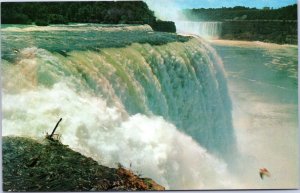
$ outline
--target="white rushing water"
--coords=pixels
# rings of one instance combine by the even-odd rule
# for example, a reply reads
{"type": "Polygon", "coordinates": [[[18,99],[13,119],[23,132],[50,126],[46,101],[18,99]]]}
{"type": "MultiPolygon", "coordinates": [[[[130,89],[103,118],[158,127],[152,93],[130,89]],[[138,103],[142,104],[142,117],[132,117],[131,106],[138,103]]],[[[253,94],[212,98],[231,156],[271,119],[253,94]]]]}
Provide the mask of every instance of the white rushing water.
{"type": "MultiPolygon", "coordinates": [[[[175,42],[157,46],[135,43],[129,46],[121,48],[104,48],[99,51],[83,50],[73,50],[62,55],[42,48],[44,44],[37,38],[40,34],[28,34],[40,47],[32,47],[20,48],[12,60],[8,50],[15,50],[19,46],[24,46],[23,38],[16,40],[9,36],[24,32],[6,32],[4,39],[12,44],[7,44],[5,52],[10,57],[2,59],[3,81],[3,135],[14,135],[27,136],[42,139],[46,132],[50,132],[57,120],[62,116],[63,120],[58,130],[63,143],[80,152],[95,159],[104,165],[114,167],[119,163],[144,176],[152,178],[168,189],[197,189],[238,188],[243,186],[227,170],[227,163],[233,162],[236,151],[234,134],[231,119],[231,104],[222,65],[213,51],[207,44],[198,39],[192,39],[185,43],[175,42]]],[[[64,33],[48,34],[52,37],[65,39],[64,33]]],[[[116,38],[111,34],[106,38],[116,38]]],[[[82,38],[89,38],[82,33],[82,38]]],[[[52,45],[49,40],[47,46],[52,45]]],[[[67,37],[72,37],[70,32],[67,37]]],[[[95,34],[92,38],[98,38],[95,34]]]]}
{"type": "Polygon", "coordinates": [[[144,0],[150,8],[150,9],[155,11],[155,16],[160,19],[162,20],[171,21],[175,22],[176,28],[177,33],[184,34],[190,34],[199,36],[206,39],[217,39],[220,37],[222,30],[222,22],[214,21],[189,21],[186,17],[182,12],[182,5],[178,5],[180,3],[172,0],[166,0],[162,1],[158,4],[156,0],[144,0]]]}
{"type": "Polygon", "coordinates": [[[177,32],[187,34],[192,34],[197,35],[204,38],[209,39],[217,39],[220,37],[222,28],[222,22],[204,22],[206,21],[201,22],[183,21],[177,21],[176,24],[177,32]]]}
{"type": "MultiPolygon", "coordinates": [[[[235,184],[233,188],[237,188],[242,184],[242,188],[253,189],[268,189],[299,188],[299,146],[298,113],[298,46],[281,45],[258,42],[234,41],[213,40],[213,44],[221,58],[224,64],[227,74],[229,90],[233,105],[233,120],[234,128],[237,140],[237,147],[239,152],[235,166],[231,170],[241,183],[239,185],[235,184]],[[271,178],[265,178],[262,180],[259,176],[259,169],[264,167],[268,168],[271,174],[271,178]]],[[[217,39],[221,33],[222,22],[195,22],[185,21],[186,19],[180,12],[181,6],[178,1],[164,0],[162,5],[153,0],[145,0],[151,9],[155,11],[156,16],[165,20],[175,21],[178,33],[189,34],[200,36],[208,40],[217,39]],[[167,11],[164,7],[168,7],[167,11]]]]}

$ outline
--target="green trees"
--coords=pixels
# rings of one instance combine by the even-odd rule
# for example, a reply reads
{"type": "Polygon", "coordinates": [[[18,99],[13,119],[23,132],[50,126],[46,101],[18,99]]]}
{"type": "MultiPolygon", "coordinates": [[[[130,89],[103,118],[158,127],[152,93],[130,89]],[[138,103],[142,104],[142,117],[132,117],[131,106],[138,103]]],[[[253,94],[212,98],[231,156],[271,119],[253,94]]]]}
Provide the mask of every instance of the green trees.
{"type": "Polygon", "coordinates": [[[13,11],[11,15],[3,15],[2,19],[2,23],[19,24],[30,24],[31,22],[31,21],[27,15],[21,13],[17,13],[13,11]]]}
{"type": "Polygon", "coordinates": [[[129,24],[133,23],[150,24],[155,21],[154,12],[148,9],[148,6],[143,1],[129,2],[116,2],[112,1],[106,2],[100,2],[1,2],[1,17],[3,24],[27,24],[33,22],[37,24],[65,24],[69,22],[97,23],[114,24],[124,23],[129,24]]]}
{"type": "Polygon", "coordinates": [[[52,24],[66,24],[67,22],[67,21],[64,17],[64,16],[57,14],[49,14],[48,19],[49,17],[49,23],[52,24]]]}
{"type": "Polygon", "coordinates": [[[112,1],[98,1],[96,2],[1,2],[1,13],[2,24],[29,24],[34,23],[37,25],[43,26],[51,24],[66,24],[70,22],[79,23],[90,23],[113,24],[149,24],[154,30],[170,32],[176,32],[176,28],[174,22],[156,21],[153,10],[152,12],[144,1],[118,1],[120,2],[112,1]]]}
{"type": "Polygon", "coordinates": [[[182,10],[189,20],[196,21],[213,21],[236,20],[297,20],[297,4],[288,6],[277,9],[273,9],[268,7],[261,9],[238,6],[231,8],[227,8],[205,9],[201,8],[197,9],[188,9],[182,10]]]}
{"type": "Polygon", "coordinates": [[[158,21],[154,22],[152,26],[153,30],[157,31],[172,32],[176,32],[176,27],[174,22],[170,21],[166,21],[156,20],[158,21]]]}

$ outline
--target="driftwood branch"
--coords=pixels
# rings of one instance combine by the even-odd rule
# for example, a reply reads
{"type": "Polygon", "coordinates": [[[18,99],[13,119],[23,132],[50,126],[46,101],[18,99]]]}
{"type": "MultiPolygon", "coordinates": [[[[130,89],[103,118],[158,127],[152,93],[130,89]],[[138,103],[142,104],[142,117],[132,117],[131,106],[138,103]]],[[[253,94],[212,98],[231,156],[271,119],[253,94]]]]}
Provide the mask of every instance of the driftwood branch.
{"type": "Polygon", "coordinates": [[[62,120],[62,118],[60,118],[58,122],[56,124],[50,136],[48,137],[51,139],[53,139],[53,136],[59,124],[62,120]]]}

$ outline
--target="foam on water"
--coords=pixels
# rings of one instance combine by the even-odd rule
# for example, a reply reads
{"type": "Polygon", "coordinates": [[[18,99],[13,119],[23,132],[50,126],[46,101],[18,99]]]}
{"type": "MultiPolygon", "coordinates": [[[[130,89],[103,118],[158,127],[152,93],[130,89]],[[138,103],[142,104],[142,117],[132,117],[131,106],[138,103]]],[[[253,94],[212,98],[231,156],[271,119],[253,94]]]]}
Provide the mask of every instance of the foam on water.
{"type": "Polygon", "coordinates": [[[3,26],[2,24],[1,31],[4,32],[29,32],[50,31],[115,31],[113,32],[120,31],[137,31],[135,30],[144,31],[153,31],[151,27],[148,25],[134,25],[136,26],[130,25],[115,25],[115,26],[103,24],[80,24],[60,25],[41,26],[31,25],[19,25],[13,26],[4,24],[3,26]]]}
{"type": "Polygon", "coordinates": [[[222,24],[222,22],[201,22],[183,21],[178,21],[176,22],[177,32],[181,33],[197,35],[207,39],[218,39],[221,34],[222,24]]]}
{"type": "Polygon", "coordinates": [[[65,83],[61,82],[56,84],[51,88],[39,88],[31,91],[23,92],[16,94],[3,94],[3,100],[4,104],[3,111],[3,135],[13,135],[28,136],[40,139],[43,138],[46,132],[50,132],[58,118],[63,115],[63,120],[57,132],[62,136],[62,142],[69,145],[72,148],[86,155],[94,158],[102,164],[113,167],[120,163],[125,166],[144,176],[150,177],[169,189],[226,188],[236,185],[233,178],[228,174],[225,163],[211,155],[188,136],[178,131],[174,125],[157,116],[148,116],[140,114],[129,116],[124,115],[124,109],[117,107],[111,107],[107,105],[106,101],[101,98],[77,93],[65,83]]]}
{"type": "Polygon", "coordinates": [[[118,162],[144,176],[150,177],[169,189],[183,189],[236,188],[242,186],[227,171],[227,165],[223,160],[231,161],[235,151],[235,139],[232,127],[231,116],[231,106],[222,65],[212,49],[199,39],[193,39],[186,43],[175,42],[159,46],[135,43],[123,48],[105,48],[98,52],[86,50],[82,51],[74,50],[63,55],[43,49],[34,47],[28,47],[17,52],[15,57],[10,61],[2,59],[3,78],[3,135],[21,135],[42,139],[46,132],[51,132],[56,121],[62,116],[63,120],[58,131],[62,136],[62,142],[74,149],[97,160],[102,164],[115,167],[118,162]]]}

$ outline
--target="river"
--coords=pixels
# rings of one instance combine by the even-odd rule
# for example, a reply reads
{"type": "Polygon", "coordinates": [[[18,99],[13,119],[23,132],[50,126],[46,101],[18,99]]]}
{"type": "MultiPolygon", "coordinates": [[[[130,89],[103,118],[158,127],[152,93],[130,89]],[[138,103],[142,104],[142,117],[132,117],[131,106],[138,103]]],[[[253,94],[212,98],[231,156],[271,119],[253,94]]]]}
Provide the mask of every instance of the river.
{"type": "Polygon", "coordinates": [[[228,79],[230,94],[233,104],[233,120],[238,142],[239,150],[244,154],[242,169],[244,173],[241,177],[243,181],[249,183],[248,187],[259,188],[292,188],[297,187],[298,181],[299,162],[298,123],[298,47],[290,45],[282,45],[258,42],[214,40],[212,44],[222,59],[228,79]],[[267,168],[271,173],[271,177],[262,180],[257,177],[258,173],[258,168],[267,168]]]}
{"type": "Polygon", "coordinates": [[[168,189],[270,188],[284,188],[295,187],[297,178],[297,88],[297,47],[273,45],[258,43],[244,43],[216,41],[210,43],[200,38],[180,36],[168,33],[154,32],[147,26],[82,24],[73,24],[68,26],[58,25],[44,27],[13,25],[2,26],[2,50],[1,54],[3,111],[2,130],[3,135],[15,135],[31,137],[42,141],[46,133],[51,131],[61,116],[63,120],[57,131],[61,136],[61,141],[75,150],[93,158],[103,165],[115,167],[120,163],[142,176],[152,178],[168,189]],[[259,177],[258,169],[266,166],[273,176],[262,181],[259,177]]]}

